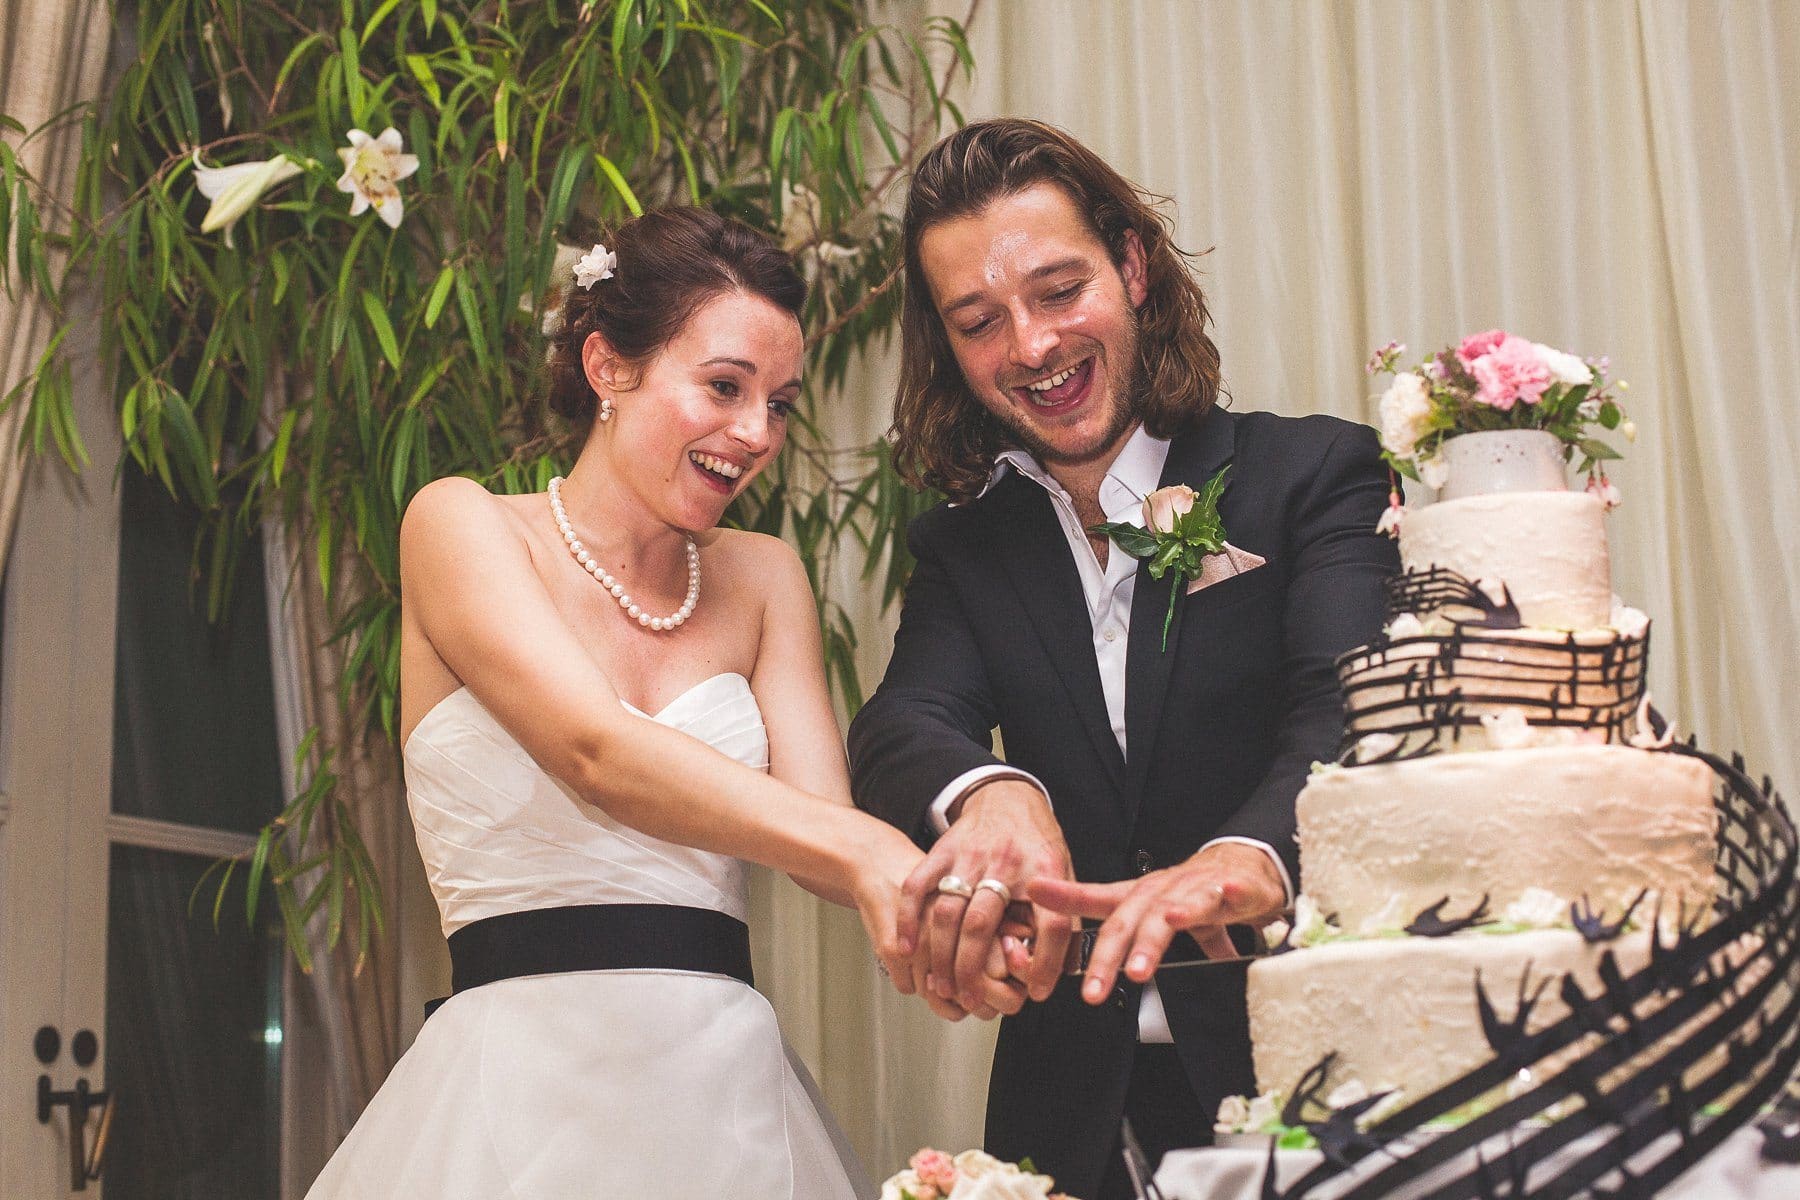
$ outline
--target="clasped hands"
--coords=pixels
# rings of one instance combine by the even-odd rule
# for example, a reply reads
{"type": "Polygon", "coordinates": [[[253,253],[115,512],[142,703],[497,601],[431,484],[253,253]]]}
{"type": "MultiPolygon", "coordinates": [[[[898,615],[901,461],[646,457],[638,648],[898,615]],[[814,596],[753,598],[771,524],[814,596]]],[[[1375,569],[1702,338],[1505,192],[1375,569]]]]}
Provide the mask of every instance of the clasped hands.
{"type": "Polygon", "coordinates": [[[1214,844],[1179,864],[1114,884],[1075,883],[1068,848],[1047,800],[1034,785],[1014,778],[981,784],[962,804],[950,826],[908,876],[900,891],[896,947],[903,960],[888,971],[899,992],[920,995],[936,1014],[950,1020],[1017,1013],[1027,1000],[1046,1000],[1067,970],[1078,918],[1104,919],[1087,960],[1081,996],[1091,1005],[1104,1002],[1121,972],[1138,983],[1150,979],[1176,933],[1187,930],[1209,956],[1227,957],[1236,953],[1225,931],[1228,924],[1261,924],[1276,917],[1286,903],[1285,888],[1268,855],[1255,847],[1232,843],[1214,844]]]}

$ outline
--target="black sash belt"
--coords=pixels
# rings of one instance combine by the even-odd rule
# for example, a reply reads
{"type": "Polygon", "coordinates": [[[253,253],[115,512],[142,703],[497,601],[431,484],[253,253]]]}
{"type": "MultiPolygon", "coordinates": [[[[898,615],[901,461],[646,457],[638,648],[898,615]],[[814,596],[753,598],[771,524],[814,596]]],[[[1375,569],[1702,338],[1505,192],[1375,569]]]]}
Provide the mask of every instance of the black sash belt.
{"type": "MultiPolygon", "coordinates": [[[[528,910],[483,919],[462,927],[449,935],[453,994],[508,978],[594,970],[653,969],[723,974],[754,985],[747,925],[717,910],[662,904],[600,904],[528,910]]],[[[426,1005],[427,1017],[444,1001],[436,999],[426,1005]]]]}

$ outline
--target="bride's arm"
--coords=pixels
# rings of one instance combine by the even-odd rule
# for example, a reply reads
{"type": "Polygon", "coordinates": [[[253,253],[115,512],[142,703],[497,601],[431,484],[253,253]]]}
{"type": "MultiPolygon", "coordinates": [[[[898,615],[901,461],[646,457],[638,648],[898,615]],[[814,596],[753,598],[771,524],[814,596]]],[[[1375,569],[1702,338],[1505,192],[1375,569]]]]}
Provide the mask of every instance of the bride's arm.
{"type": "MultiPolygon", "coordinates": [[[[816,603],[804,566],[793,549],[776,538],[748,534],[738,535],[749,569],[743,575],[756,579],[764,600],[756,664],[750,681],[768,733],[771,776],[835,805],[851,807],[849,777],[843,742],[829,696],[816,603]]],[[[827,880],[795,875],[796,883],[837,904],[851,904],[851,900],[827,880]]]]}
{"type": "MultiPolygon", "coordinates": [[[[628,713],[605,674],[570,631],[533,569],[529,551],[497,501],[472,480],[452,479],[433,483],[412,500],[400,531],[403,598],[435,652],[543,769],[616,819],[663,840],[755,861],[791,875],[818,881],[859,908],[880,956],[894,969],[907,961],[894,931],[893,873],[918,855],[904,835],[842,804],[830,803],[733,761],[685,734],[628,713]]],[[[839,794],[845,792],[840,750],[836,750],[839,794]]]]}
{"type": "MultiPolygon", "coordinates": [[[[751,683],[769,736],[770,775],[837,806],[851,808],[850,780],[843,742],[831,703],[815,600],[805,568],[793,550],[777,539],[753,535],[739,535],[755,561],[747,576],[756,580],[765,600],[757,660],[751,683]]],[[[1015,1013],[1023,1003],[1023,991],[1008,981],[1006,964],[996,944],[990,957],[988,980],[972,1009],[941,999],[926,984],[930,961],[927,946],[921,945],[914,954],[909,975],[890,975],[903,994],[919,993],[936,1014],[956,1021],[970,1011],[986,1020],[1000,1012],[1015,1013]]],[[[823,898],[843,905],[855,902],[830,881],[792,871],[794,881],[823,898]]]]}

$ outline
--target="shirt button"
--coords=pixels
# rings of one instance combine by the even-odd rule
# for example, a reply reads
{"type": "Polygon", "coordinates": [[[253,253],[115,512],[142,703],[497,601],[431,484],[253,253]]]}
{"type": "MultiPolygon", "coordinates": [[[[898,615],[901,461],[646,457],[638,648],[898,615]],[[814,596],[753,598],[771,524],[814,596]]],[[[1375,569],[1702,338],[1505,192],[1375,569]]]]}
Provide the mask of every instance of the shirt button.
{"type": "Polygon", "coordinates": [[[1143,875],[1149,873],[1154,867],[1154,859],[1148,851],[1139,849],[1135,855],[1135,864],[1139,874],[1143,875]]]}
{"type": "Polygon", "coordinates": [[[1110,626],[1104,629],[1103,634],[1104,640],[1110,643],[1116,641],[1119,635],[1119,630],[1115,627],[1110,626]]]}

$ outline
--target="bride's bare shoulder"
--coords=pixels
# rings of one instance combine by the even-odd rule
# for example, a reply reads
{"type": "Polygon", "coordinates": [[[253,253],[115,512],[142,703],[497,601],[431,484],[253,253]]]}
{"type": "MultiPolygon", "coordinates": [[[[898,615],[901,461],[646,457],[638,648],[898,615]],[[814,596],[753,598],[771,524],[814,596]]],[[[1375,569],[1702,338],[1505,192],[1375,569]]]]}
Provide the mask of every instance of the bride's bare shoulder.
{"type": "Polygon", "coordinates": [[[527,530],[521,510],[526,497],[495,495],[475,480],[459,475],[435,480],[417,492],[406,508],[400,531],[400,547],[403,570],[408,564],[437,558],[449,546],[486,555],[523,551],[523,540],[527,530]]]}
{"type": "Polygon", "coordinates": [[[746,594],[759,594],[770,600],[787,601],[802,598],[810,602],[812,593],[806,568],[793,546],[780,538],[757,532],[722,529],[717,531],[707,546],[722,568],[721,572],[746,594]]]}

